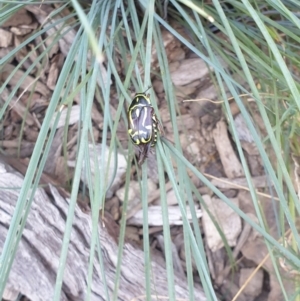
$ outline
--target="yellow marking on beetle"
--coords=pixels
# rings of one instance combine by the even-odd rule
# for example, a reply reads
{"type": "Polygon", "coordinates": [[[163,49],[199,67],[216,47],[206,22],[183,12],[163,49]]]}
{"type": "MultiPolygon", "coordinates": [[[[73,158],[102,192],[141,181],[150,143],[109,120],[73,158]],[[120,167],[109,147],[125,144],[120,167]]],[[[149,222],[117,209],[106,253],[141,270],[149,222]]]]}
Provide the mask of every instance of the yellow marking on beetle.
{"type": "Polygon", "coordinates": [[[151,101],[150,103],[150,98],[145,94],[141,94],[143,93],[139,94],[136,94],[134,98],[135,100],[136,98],[136,102],[138,102],[141,100],[138,98],[142,98],[145,99],[150,105],[151,101]]]}
{"type": "Polygon", "coordinates": [[[150,105],[142,104],[139,104],[135,105],[131,107],[130,108],[130,113],[132,111],[137,107],[151,107],[152,109],[152,106],[150,105]]]}
{"type": "Polygon", "coordinates": [[[151,141],[151,137],[147,140],[144,138],[141,139],[142,142],[146,144],[150,142],[151,141]]]}
{"type": "Polygon", "coordinates": [[[128,114],[129,122],[130,126],[133,127],[134,127],[133,121],[131,117],[131,114],[128,114]]]}
{"type": "Polygon", "coordinates": [[[156,143],[158,133],[157,128],[159,127],[157,118],[154,112],[153,106],[151,105],[150,96],[143,93],[137,93],[134,98],[131,104],[127,113],[128,115],[128,124],[129,122],[128,132],[134,144],[142,148],[142,155],[140,159],[147,156],[150,149],[149,147],[154,147],[156,143]]]}
{"type": "Polygon", "coordinates": [[[133,137],[137,135],[139,135],[139,131],[136,131],[135,133],[131,135],[133,137]]]}

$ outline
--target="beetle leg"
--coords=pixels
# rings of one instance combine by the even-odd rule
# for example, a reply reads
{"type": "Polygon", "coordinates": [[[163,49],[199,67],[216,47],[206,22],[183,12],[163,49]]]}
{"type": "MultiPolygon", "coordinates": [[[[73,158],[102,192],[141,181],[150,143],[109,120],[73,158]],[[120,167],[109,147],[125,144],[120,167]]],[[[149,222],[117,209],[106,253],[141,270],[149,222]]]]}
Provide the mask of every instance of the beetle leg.
{"type": "Polygon", "coordinates": [[[157,127],[160,134],[164,136],[165,134],[162,124],[158,119],[157,122],[157,127]]]}

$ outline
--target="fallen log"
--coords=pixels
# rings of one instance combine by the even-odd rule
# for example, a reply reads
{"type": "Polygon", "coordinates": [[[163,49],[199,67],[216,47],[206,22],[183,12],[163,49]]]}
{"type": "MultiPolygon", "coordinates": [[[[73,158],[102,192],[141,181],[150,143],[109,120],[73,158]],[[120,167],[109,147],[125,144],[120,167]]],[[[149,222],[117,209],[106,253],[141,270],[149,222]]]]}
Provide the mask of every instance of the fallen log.
{"type": "MultiPolygon", "coordinates": [[[[62,196],[54,186],[49,185],[48,194],[41,187],[36,191],[18,249],[10,273],[3,297],[7,300],[15,300],[20,293],[31,300],[52,300],[53,296],[61,249],[69,203],[68,198],[62,196]]],[[[90,213],[85,213],[77,206],[76,208],[62,287],[61,300],[85,300],[86,295],[92,226],[90,213]]],[[[90,300],[107,300],[106,287],[111,298],[115,289],[118,246],[115,231],[111,230],[116,228],[113,220],[105,220],[105,228],[99,222],[98,230],[104,274],[102,274],[97,254],[94,259],[94,263],[90,300]]],[[[117,300],[145,300],[144,256],[143,251],[129,243],[125,243],[123,253],[121,268],[121,273],[117,300]]],[[[1,253],[15,208],[20,188],[23,184],[23,176],[6,164],[0,162],[0,249],[1,253]]],[[[165,299],[168,295],[167,275],[165,264],[162,256],[154,252],[151,256],[152,281],[151,292],[154,300],[165,299]]],[[[181,298],[185,300],[189,300],[188,286],[186,280],[178,275],[174,275],[175,279],[174,288],[177,300],[181,298]]],[[[194,290],[194,300],[202,301],[207,300],[201,288],[197,285],[194,290]]]]}

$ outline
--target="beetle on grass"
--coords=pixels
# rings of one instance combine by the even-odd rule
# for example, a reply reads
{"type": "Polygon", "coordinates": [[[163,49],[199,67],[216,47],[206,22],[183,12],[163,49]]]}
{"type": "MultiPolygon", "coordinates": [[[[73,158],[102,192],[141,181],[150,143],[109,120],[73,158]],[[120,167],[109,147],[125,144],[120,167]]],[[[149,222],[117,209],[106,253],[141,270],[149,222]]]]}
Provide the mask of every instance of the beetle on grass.
{"type": "Polygon", "coordinates": [[[148,156],[151,151],[151,147],[154,147],[157,141],[158,130],[159,123],[153,107],[150,101],[149,95],[145,95],[147,90],[144,92],[136,94],[131,103],[128,110],[128,132],[133,144],[137,146],[139,152],[138,157],[138,164],[142,165],[144,161],[148,156]]]}

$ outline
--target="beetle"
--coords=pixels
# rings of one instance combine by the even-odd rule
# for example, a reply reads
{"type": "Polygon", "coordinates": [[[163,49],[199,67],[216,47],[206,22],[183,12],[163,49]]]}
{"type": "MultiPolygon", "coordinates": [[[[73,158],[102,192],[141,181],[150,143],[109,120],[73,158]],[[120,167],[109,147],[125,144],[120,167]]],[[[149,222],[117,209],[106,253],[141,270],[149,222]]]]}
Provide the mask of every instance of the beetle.
{"type": "Polygon", "coordinates": [[[137,146],[139,152],[138,157],[138,164],[141,165],[148,156],[151,151],[151,147],[154,147],[157,141],[157,137],[159,129],[158,128],[159,123],[153,107],[148,94],[147,96],[145,92],[137,93],[133,99],[128,109],[128,133],[133,143],[133,144],[137,146]]]}

